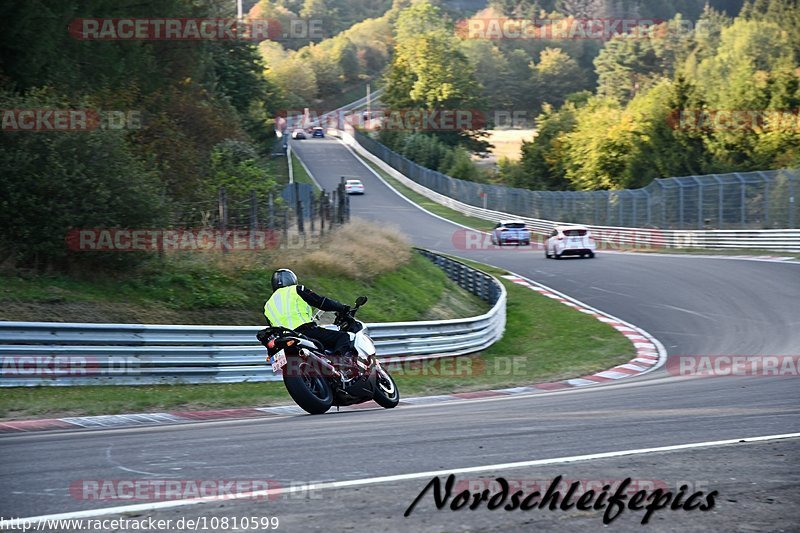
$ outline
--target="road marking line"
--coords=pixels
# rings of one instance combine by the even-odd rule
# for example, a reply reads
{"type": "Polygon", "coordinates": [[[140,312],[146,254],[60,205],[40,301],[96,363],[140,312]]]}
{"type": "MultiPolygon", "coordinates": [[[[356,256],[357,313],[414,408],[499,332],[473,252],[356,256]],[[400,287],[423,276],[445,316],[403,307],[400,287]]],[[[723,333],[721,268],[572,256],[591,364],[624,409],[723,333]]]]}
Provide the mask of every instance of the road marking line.
{"type": "Polygon", "coordinates": [[[86,518],[116,514],[148,511],[217,502],[248,499],[262,499],[266,497],[299,492],[305,493],[309,491],[347,488],[427,478],[443,475],[472,473],[579,462],[628,456],[732,445],[736,444],[800,438],[800,433],[783,434],[741,438],[626,450],[506,463],[438,470],[351,480],[299,485],[219,496],[138,504],[22,518],[7,521],[5,525],[11,529],[52,520],[62,520],[86,518]]]}
{"type": "Polygon", "coordinates": [[[577,310],[587,312],[600,321],[608,324],[631,341],[636,351],[636,357],[627,363],[642,362],[642,358],[653,357],[652,368],[643,368],[637,373],[629,372],[637,367],[620,369],[616,367],[591,375],[565,381],[569,386],[580,387],[647,373],[658,368],[664,364],[667,356],[665,348],[651,335],[645,331],[614,316],[591,307],[578,300],[563,294],[535,281],[515,273],[500,276],[517,284],[522,285],[517,279],[527,281],[531,288],[537,287],[542,295],[552,298],[577,310]]]}

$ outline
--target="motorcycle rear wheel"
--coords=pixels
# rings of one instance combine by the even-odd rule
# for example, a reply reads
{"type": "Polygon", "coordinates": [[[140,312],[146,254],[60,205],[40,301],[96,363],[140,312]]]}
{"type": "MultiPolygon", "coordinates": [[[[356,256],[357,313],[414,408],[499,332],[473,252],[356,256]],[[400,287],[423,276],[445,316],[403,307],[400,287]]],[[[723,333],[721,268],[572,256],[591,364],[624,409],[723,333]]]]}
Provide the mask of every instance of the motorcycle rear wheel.
{"type": "MultiPolygon", "coordinates": [[[[288,376],[284,373],[283,379],[286,388],[293,400],[304,410],[310,414],[322,414],[328,411],[332,405],[333,399],[333,393],[329,384],[323,377],[310,375],[303,371],[306,366],[302,364],[293,368],[300,368],[300,375],[294,376],[288,376]]],[[[286,366],[292,369],[292,366],[288,365],[286,366]]]]}

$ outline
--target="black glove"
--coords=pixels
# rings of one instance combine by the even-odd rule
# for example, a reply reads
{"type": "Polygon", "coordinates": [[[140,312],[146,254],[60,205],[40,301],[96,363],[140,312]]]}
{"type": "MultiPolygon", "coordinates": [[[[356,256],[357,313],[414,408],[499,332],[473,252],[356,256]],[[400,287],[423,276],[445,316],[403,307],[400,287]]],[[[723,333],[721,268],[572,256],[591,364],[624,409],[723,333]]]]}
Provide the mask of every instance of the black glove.
{"type": "Polygon", "coordinates": [[[349,315],[351,311],[351,307],[348,305],[343,305],[342,313],[345,315],[349,315]]]}

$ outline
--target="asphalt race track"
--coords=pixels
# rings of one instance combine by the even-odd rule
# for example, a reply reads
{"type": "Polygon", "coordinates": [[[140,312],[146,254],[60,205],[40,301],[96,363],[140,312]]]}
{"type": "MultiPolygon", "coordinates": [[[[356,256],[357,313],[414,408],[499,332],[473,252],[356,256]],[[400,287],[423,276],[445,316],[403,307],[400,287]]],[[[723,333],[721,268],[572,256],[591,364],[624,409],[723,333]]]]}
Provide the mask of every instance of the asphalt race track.
{"type": "MultiPolygon", "coordinates": [[[[280,494],[269,500],[250,498],[230,502],[113,512],[113,516],[171,518],[278,517],[283,531],[385,530],[390,531],[585,531],[603,528],[603,510],[467,510],[436,509],[429,492],[407,519],[403,513],[436,471],[485,466],[456,476],[461,481],[502,476],[525,485],[559,476],[588,483],[628,478],[676,492],[681,483],[706,493],[717,489],[716,507],[709,511],[657,510],[645,527],[640,524],[645,512],[627,510],[607,528],[611,530],[692,531],[798,531],[800,527],[800,437],[740,443],[742,438],[800,433],[800,380],[796,377],[689,378],[673,376],[663,368],[644,376],[594,387],[527,396],[336,413],[326,415],[200,423],[132,429],[50,432],[0,437],[1,517],[29,517],[142,503],[87,499],[69,487],[81,486],[82,480],[213,480],[247,479],[272,480],[282,487],[352,480],[353,486],[280,494]],[[654,451],[645,449],[729,440],[729,444],[654,451]],[[625,456],[581,457],[627,450],[638,450],[625,456]]],[[[331,190],[342,176],[357,176],[365,183],[366,195],[350,198],[353,215],[402,228],[414,244],[507,268],[643,328],[660,340],[672,357],[683,355],[797,355],[800,350],[800,264],[761,261],[599,252],[595,260],[545,260],[542,250],[466,250],[458,244],[460,227],[426,214],[391,191],[336,140],[293,141],[293,148],[323,187],[331,190]]]]}

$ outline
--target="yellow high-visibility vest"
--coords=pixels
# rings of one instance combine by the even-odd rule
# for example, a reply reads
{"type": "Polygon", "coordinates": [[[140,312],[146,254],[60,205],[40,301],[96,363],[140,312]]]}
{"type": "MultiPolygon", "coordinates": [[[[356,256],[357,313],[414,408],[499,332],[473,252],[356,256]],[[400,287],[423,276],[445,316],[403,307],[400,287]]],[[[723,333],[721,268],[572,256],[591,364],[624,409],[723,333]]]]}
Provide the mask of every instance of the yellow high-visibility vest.
{"type": "Polygon", "coordinates": [[[277,289],[265,304],[264,309],[264,313],[272,326],[275,327],[281,326],[293,330],[300,326],[313,320],[313,308],[301,298],[297,292],[297,285],[292,285],[277,289]]]}

